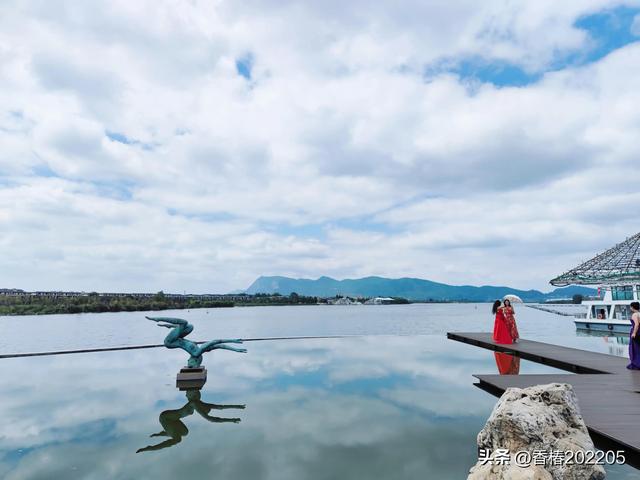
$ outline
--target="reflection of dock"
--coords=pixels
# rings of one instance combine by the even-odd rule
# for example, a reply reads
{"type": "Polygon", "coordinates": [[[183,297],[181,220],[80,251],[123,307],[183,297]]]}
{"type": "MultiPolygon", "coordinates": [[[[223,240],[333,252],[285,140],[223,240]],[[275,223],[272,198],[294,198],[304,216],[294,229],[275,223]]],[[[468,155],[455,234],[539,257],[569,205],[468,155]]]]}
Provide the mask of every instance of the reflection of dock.
{"type": "Polygon", "coordinates": [[[526,359],[579,374],[506,375],[474,375],[479,381],[478,386],[495,395],[500,395],[509,387],[523,388],[530,386],[557,382],[571,384],[578,398],[580,409],[586,424],[597,447],[604,450],[625,450],[628,463],[636,467],[640,466],[640,395],[640,371],[631,371],[626,369],[627,359],[620,357],[521,339],[514,345],[494,344],[491,333],[447,333],[449,339],[501,352],[511,353],[526,359]]]}
{"type": "Polygon", "coordinates": [[[531,304],[525,304],[525,306],[534,309],[549,313],[552,313],[557,315],[573,317],[576,315],[574,314],[573,314],[554,309],[548,307],[544,307],[539,305],[531,304]]]}

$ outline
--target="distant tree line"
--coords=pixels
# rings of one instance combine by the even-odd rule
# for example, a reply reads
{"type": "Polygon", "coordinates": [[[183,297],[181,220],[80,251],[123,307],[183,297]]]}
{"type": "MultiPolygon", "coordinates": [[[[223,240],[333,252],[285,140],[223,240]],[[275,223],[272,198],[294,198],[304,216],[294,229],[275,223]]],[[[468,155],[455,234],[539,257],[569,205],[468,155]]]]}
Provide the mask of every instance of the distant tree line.
{"type": "Polygon", "coordinates": [[[84,296],[64,297],[54,297],[23,295],[0,296],[0,315],[66,314],[73,313],[88,313],[134,311],[147,311],[177,309],[206,308],[233,307],[235,302],[230,301],[208,300],[185,297],[168,297],[161,291],[151,297],[120,296],[116,297],[101,295],[93,293],[84,296]]]}
{"type": "Polygon", "coordinates": [[[412,303],[407,299],[402,297],[392,297],[393,299],[393,301],[389,303],[394,304],[408,304],[412,303]]]}
{"type": "MultiPolygon", "coordinates": [[[[277,293],[259,293],[252,295],[247,294],[234,296],[234,300],[208,299],[203,296],[175,295],[166,295],[161,291],[153,295],[128,295],[120,294],[116,296],[94,292],[86,294],[44,295],[34,295],[16,290],[9,292],[6,288],[5,294],[0,295],[0,315],[25,315],[91,313],[133,311],[151,311],[181,309],[212,308],[243,306],[315,305],[328,303],[329,299],[313,296],[298,295],[295,291],[288,295],[284,295],[277,293]]],[[[408,299],[400,298],[394,298],[390,303],[409,303],[408,299]]],[[[368,298],[358,298],[357,300],[364,302],[368,298]]]]}
{"type": "Polygon", "coordinates": [[[287,296],[276,293],[273,294],[269,293],[257,293],[247,297],[246,301],[242,301],[242,305],[253,305],[257,306],[262,305],[313,305],[317,304],[322,300],[317,297],[300,295],[293,291],[291,294],[287,296]]]}

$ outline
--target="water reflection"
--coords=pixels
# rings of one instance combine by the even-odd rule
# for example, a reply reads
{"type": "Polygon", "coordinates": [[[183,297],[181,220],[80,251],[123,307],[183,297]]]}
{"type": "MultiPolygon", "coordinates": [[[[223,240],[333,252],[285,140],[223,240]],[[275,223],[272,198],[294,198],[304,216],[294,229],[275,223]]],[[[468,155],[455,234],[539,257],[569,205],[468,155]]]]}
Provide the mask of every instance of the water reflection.
{"type": "Polygon", "coordinates": [[[151,445],[138,449],[136,453],[159,450],[176,445],[181,442],[183,437],[190,433],[187,427],[182,421],[182,419],[191,415],[196,412],[203,418],[210,422],[217,423],[238,423],[242,420],[239,418],[223,418],[208,415],[211,410],[239,409],[245,409],[245,405],[222,405],[205,402],[201,400],[201,394],[199,390],[190,390],[186,392],[187,403],[179,409],[171,410],[166,410],[160,413],[159,418],[159,422],[164,429],[160,432],[150,435],[150,437],[169,437],[168,439],[155,445],[151,445]]]}
{"type": "Polygon", "coordinates": [[[606,332],[577,330],[576,335],[579,337],[594,337],[601,338],[602,342],[605,344],[607,352],[612,355],[620,356],[624,357],[628,355],[629,335],[626,335],[606,332]]]}
{"type": "MultiPolygon", "coordinates": [[[[495,404],[495,398],[474,387],[472,374],[496,373],[494,352],[448,340],[443,336],[417,336],[254,342],[248,356],[222,352],[209,364],[211,375],[199,399],[175,390],[175,368],[183,359],[184,352],[160,349],[51,357],[0,360],[0,415],[4,421],[0,434],[0,479],[9,480],[62,478],[66,480],[151,478],[158,479],[211,477],[262,480],[313,480],[374,478],[378,480],[413,480],[419,478],[460,480],[477,460],[476,437],[495,404]],[[169,444],[160,454],[134,452],[149,443],[151,448],[169,444]],[[208,418],[229,417],[213,425],[198,418],[202,411],[208,418]],[[252,407],[222,412],[216,405],[252,407]],[[228,421],[233,417],[242,417],[241,426],[228,421]]],[[[521,360],[520,374],[558,372],[550,368],[521,360]]],[[[608,479],[627,479],[613,472],[617,465],[608,469],[608,479]]]]}
{"type": "MultiPolygon", "coordinates": [[[[233,337],[243,338],[322,335],[427,334],[443,335],[455,325],[463,326],[465,331],[490,331],[493,327],[494,319],[487,304],[413,304],[409,305],[351,306],[303,306],[245,307],[214,310],[208,313],[203,309],[164,311],[161,316],[184,318],[195,326],[198,339],[233,337]]],[[[0,317],[0,326],[7,325],[0,337],[0,352],[13,353],[161,343],[162,337],[157,330],[148,328],[148,322],[144,318],[145,314],[155,315],[159,312],[120,312],[87,314],[25,316],[20,318],[21,329],[7,328],[16,321],[14,317],[0,317]],[[75,332],[73,336],[59,334],[66,331],[75,332]]],[[[575,338],[575,327],[571,317],[561,317],[529,308],[521,308],[518,312],[518,327],[523,338],[536,339],[548,332],[556,336],[575,338]]]]}
{"type": "Polygon", "coordinates": [[[506,353],[500,352],[494,352],[495,360],[498,369],[499,375],[518,375],[520,372],[520,357],[506,353]]]}

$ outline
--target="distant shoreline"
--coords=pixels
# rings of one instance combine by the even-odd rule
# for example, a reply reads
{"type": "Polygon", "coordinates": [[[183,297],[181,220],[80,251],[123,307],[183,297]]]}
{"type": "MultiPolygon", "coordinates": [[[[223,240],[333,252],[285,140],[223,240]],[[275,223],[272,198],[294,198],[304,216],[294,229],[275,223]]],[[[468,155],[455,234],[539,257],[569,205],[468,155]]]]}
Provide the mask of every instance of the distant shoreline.
{"type": "MultiPolygon", "coordinates": [[[[419,304],[488,303],[493,300],[443,299],[410,300],[400,297],[361,297],[338,295],[329,298],[299,295],[295,293],[288,295],[259,293],[255,294],[166,294],[161,291],[154,294],[150,293],[26,292],[14,289],[0,289],[0,316],[15,316],[91,313],[177,310],[211,308],[250,307],[254,306],[337,305],[355,306],[364,304],[375,305],[404,304],[419,304]]],[[[555,302],[544,302],[551,304],[555,302]]]]}
{"type": "Polygon", "coordinates": [[[188,295],[156,293],[152,294],[126,294],[70,292],[27,292],[5,289],[0,291],[0,316],[13,316],[36,315],[119,312],[176,310],[210,308],[230,308],[236,306],[284,305],[317,304],[319,299],[315,297],[270,295],[188,295]]]}
{"type": "MultiPolygon", "coordinates": [[[[141,306],[134,309],[128,308],[112,309],[85,309],[78,311],[75,309],[67,309],[59,308],[35,311],[30,309],[20,309],[20,311],[7,311],[7,309],[0,307],[0,317],[12,317],[50,315],[70,315],[94,313],[111,313],[134,312],[157,312],[175,310],[195,310],[223,308],[231,308],[274,307],[297,306],[301,307],[314,305],[317,306],[325,306],[329,308],[343,306],[354,307],[352,308],[375,306],[377,307],[381,305],[334,305],[323,303],[305,304],[301,303],[297,304],[283,303],[263,303],[225,304],[212,304],[202,306],[182,306],[162,307],[154,308],[141,306]]],[[[478,304],[489,305],[493,302],[467,301],[433,301],[429,302],[409,302],[405,304],[391,304],[396,307],[403,305],[441,305],[464,304],[478,304]]],[[[547,305],[554,305],[552,302],[547,305]]]]}
{"type": "MultiPolygon", "coordinates": [[[[266,306],[292,306],[319,305],[336,306],[340,305],[355,306],[361,305],[367,301],[376,299],[343,297],[321,298],[293,294],[286,296],[275,294],[190,295],[168,294],[161,292],[154,294],[111,294],[63,292],[37,292],[37,293],[5,290],[0,291],[0,316],[18,316],[96,313],[107,313],[178,310],[266,306]]],[[[385,298],[385,304],[410,304],[414,303],[437,304],[460,303],[477,303],[479,302],[452,300],[424,301],[412,301],[402,298],[385,298]]],[[[371,303],[378,306],[383,303],[371,303]]]]}

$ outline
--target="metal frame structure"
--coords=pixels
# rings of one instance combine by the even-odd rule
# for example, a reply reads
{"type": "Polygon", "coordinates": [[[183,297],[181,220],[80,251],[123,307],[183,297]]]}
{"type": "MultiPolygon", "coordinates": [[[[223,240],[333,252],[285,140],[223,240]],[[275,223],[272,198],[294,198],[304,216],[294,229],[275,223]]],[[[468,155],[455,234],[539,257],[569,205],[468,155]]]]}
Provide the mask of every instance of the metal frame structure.
{"type": "Polygon", "coordinates": [[[565,286],[574,284],[581,285],[622,285],[637,284],[640,280],[640,232],[588,261],[551,280],[551,284],[555,286],[565,286]]]}

